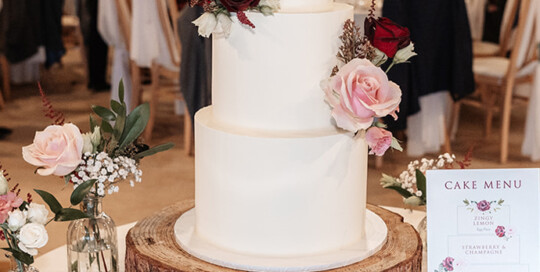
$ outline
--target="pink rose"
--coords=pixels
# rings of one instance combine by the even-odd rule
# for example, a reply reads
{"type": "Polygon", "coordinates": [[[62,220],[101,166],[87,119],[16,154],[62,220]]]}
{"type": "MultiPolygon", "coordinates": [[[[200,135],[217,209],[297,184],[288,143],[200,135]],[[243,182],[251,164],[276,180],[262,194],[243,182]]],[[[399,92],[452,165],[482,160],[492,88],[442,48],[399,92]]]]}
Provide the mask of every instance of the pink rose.
{"type": "Polygon", "coordinates": [[[454,263],[454,258],[450,257],[448,257],[444,260],[443,260],[442,264],[444,268],[448,271],[452,271],[454,270],[453,261],[454,263]]]}
{"type": "Polygon", "coordinates": [[[77,168],[82,159],[83,138],[78,127],[69,123],[62,126],[56,125],[48,126],[43,132],[36,132],[33,144],[23,147],[22,151],[24,160],[29,163],[38,167],[37,173],[44,176],[52,174],[60,176],[65,176],[77,168]]]}
{"type": "Polygon", "coordinates": [[[490,203],[485,200],[483,200],[479,202],[478,201],[477,206],[478,210],[482,211],[483,212],[488,211],[490,208],[490,203]]]}
{"type": "Polygon", "coordinates": [[[8,192],[7,194],[3,195],[0,196],[0,224],[4,223],[7,218],[8,218],[9,214],[14,208],[18,208],[23,202],[23,200],[17,196],[14,192],[8,192]]]}
{"type": "Polygon", "coordinates": [[[503,226],[498,226],[495,231],[495,232],[497,236],[502,238],[503,237],[505,236],[505,227],[503,226]]]}
{"type": "Polygon", "coordinates": [[[391,145],[392,141],[392,133],[382,128],[376,127],[372,127],[367,130],[365,138],[370,150],[369,154],[372,155],[382,156],[391,145]]]}
{"type": "Polygon", "coordinates": [[[361,129],[366,129],[370,127],[374,121],[374,117],[383,117],[390,114],[397,119],[395,112],[399,110],[399,104],[401,100],[401,91],[398,85],[388,80],[388,77],[382,69],[373,65],[368,59],[354,59],[343,66],[335,76],[331,77],[327,85],[322,87],[325,91],[327,101],[333,109],[332,114],[338,126],[346,130],[356,132],[361,129]]]}

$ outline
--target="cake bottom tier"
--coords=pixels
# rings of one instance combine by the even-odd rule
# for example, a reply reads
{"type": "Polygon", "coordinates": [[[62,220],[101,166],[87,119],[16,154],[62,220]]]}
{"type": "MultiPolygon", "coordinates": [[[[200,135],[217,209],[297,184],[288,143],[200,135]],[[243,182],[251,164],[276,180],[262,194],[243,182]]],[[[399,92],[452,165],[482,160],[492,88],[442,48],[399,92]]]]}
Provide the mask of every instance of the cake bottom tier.
{"type": "Polygon", "coordinates": [[[195,118],[196,156],[195,230],[198,236],[217,246],[228,250],[255,255],[280,256],[297,256],[314,254],[337,249],[354,243],[363,238],[366,203],[367,146],[363,138],[337,131],[295,133],[261,132],[240,129],[219,124],[213,117],[211,106],[198,112],[195,118]]]}

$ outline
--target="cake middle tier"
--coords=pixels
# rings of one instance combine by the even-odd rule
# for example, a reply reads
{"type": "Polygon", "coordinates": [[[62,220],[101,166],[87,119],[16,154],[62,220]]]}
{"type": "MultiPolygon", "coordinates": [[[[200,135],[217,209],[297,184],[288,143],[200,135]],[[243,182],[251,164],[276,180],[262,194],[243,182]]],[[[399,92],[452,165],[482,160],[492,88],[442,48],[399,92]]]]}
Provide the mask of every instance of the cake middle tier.
{"type": "Polygon", "coordinates": [[[241,127],[274,130],[295,130],[328,129],[332,127],[330,108],[325,102],[324,93],[320,87],[321,81],[329,77],[333,68],[337,63],[337,54],[340,42],[339,37],[343,31],[344,21],[353,18],[353,7],[345,4],[332,4],[332,8],[324,12],[302,13],[275,13],[272,17],[252,12],[247,15],[256,27],[252,30],[238,22],[234,15],[229,38],[218,34],[213,34],[213,64],[212,103],[216,116],[221,122],[241,127]]]}
{"type": "Polygon", "coordinates": [[[196,167],[195,204],[196,230],[198,236],[224,249],[251,255],[278,256],[300,256],[335,250],[354,243],[363,238],[366,202],[367,146],[363,138],[337,131],[315,134],[262,133],[248,130],[241,130],[222,124],[214,118],[211,106],[199,111],[195,117],[195,161],[196,167]]]}

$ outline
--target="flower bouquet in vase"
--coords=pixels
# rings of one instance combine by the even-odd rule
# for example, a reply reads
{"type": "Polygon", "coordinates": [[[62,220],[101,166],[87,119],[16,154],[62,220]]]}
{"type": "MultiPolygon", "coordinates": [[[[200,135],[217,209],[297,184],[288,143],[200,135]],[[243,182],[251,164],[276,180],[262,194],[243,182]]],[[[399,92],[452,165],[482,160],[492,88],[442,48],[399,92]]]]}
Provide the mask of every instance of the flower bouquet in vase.
{"type": "Polygon", "coordinates": [[[100,106],[92,106],[93,111],[99,119],[90,116],[91,131],[83,134],[75,124],[65,123],[63,114],[55,111],[40,87],[40,91],[47,115],[55,124],[49,126],[43,131],[37,132],[33,144],[23,147],[23,159],[38,168],[36,172],[41,175],[55,175],[64,177],[66,183],[73,183],[74,189],[69,208],[63,208],[52,194],[42,191],[38,192],[48,204],[56,219],[76,212],[82,218],[69,224],[67,236],[68,271],[118,271],[118,259],[116,229],[113,220],[102,211],[102,199],[107,194],[112,194],[119,191],[118,183],[128,180],[131,186],[141,181],[142,172],[139,168],[139,163],[142,158],[173,148],[173,144],[169,143],[150,148],[138,138],[146,127],[149,117],[149,104],[141,104],[128,114],[125,102],[123,101],[124,93],[123,82],[119,83],[119,101],[110,100],[110,109],[100,106]],[[80,211],[70,208],[80,204],[80,211]]]}

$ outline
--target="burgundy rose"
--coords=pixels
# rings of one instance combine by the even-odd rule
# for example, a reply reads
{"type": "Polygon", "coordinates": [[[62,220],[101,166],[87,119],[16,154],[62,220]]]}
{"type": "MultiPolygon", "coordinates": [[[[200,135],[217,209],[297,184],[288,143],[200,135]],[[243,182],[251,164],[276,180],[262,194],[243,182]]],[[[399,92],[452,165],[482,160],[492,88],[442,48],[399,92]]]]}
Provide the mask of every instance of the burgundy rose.
{"type": "Polygon", "coordinates": [[[453,271],[454,269],[453,265],[454,261],[454,258],[450,257],[448,257],[444,260],[443,260],[442,264],[444,268],[448,271],[453,271]]]}
{"type": "Polygon", "coordinates": [[[495,231],[496,235],[499,237],[504,237],[505,235],[505,227],[503,226],[498,226],[495,231]]]}
{"type": "Polygon", "coordinates": [[[490,208],[490,203],[485,200],[483,200],[479,202],[478,201],[477,206],[478,210],[482,211],[483,212],[488,211],[490,208]]]}
{"type": "Polygon", "coordinates": [[[377,18],[379,19],[370,18],[366,18],[364,25],[365,29],[365,34],[373,46],[386,54],[389,58],[393,58],[398,50],[407,47],[410,43],[410,33],[408,28],[401,26],[389,19],[384,17],[377,18]]]}
{"type": "Polygon", "coordinates": [[[221,4],[230,12],[241,12],[245,11],[249,8],[254,8],[258,6],[260,1],[261,0],[220,0],[221,4]]]}

